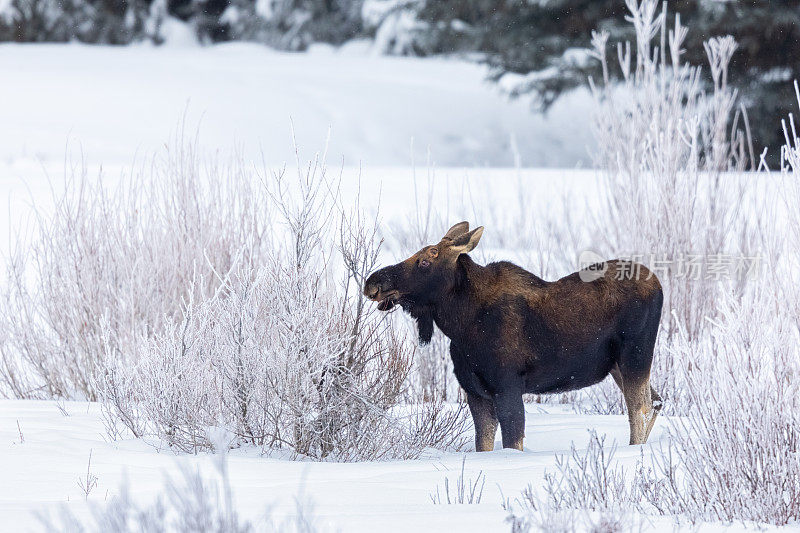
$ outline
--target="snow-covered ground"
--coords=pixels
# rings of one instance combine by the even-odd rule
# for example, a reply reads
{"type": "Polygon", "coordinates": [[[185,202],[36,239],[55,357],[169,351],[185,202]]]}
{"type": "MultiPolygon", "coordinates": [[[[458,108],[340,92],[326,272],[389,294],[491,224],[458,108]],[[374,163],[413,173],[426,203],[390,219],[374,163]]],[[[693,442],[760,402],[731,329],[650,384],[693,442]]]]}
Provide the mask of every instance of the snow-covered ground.
{"type": "MultiPolygon", "coordinates": [[[[271,507],[273,519],[293,514],[297,497],[312,503],[318,525],[335,531],[447,531],[480,532],[504,530],[505,511],[501,507],[502,498],[516,498],[527,485],[541,486],[545,471],[554,471],[555,453],[567,453],[573,441],[579,449],[589,442],[589,428],[607,436],[607,443],[628,441],[628,424],[625,416],[588,416],[575,414],[567,407],[529,405],[526,409],[526,443],[524,452],[500,450],[499,433],[495,452],[433,453],[420,460],[356,463],[324,463],[266,458],[252,452],[230,452],[229,467],[236,504],[243,516],[257,522],[271,507]],[[453,486],[466,456],[465,478],[475,480],[481,470],[487,480],[480,505],[434,505],[429,496],[438,489],[443,490],[446,476],[453,486]]],[[[91,473],[97,477],[97,486],[88,496],[88,503],[100,504],[115,495],[126,478],[133,499],[147,503],[162,491],[165,473],[175,474],[179,462],[187,462],[213,477],[214,470],[210,456],[177,456],[168,450],[160,451],[139,440],[108,442],[97,405],[71,401],[63,405],[66,417],[54,402],[0,401],[0,511],[5,529],[21,531],[38,526],[35,512],[57,512],[63,504],[81,516],[89,511],[78,479],[85,477],[91,451],[91,473]]],[[[633,468],[643,448],[636,446],[621,446],[616,453],[620,464],[633,468]]],[[[645,452],[664,436],[665,421],[657,423],[645,452]]]]}
{"type": "Polygon", "coordinates": [[[375,56],[357,43],[339,50],[319,46],[305,54],[279,53],[255,44],[229,44],[203,48],[134,46],[122,48],[70,45],[22,45],[0,44],[0,162],[12,162],[21,159],[61,161],[68,145],[95,163],[130,163],[134,153],[147,154],[164,143],[184,119],[190,136],[201,123],[205,147],[215,150],[237,145],[250,156],[262,155],[271,165],[295,158],[290,133],[292,123],[300,150],[321,150],[330,129],[329,159],[349,166],[426,164],[428,160],[440,166],[514,166],[516,150],[523,165],[572,167],[587,162],[586,144],[591,137],[586,120],[590,104],[584,92],[560,100],[546,116],[532,114],[526,101],[510,101],[485,79],[485,67],[460,61],[375,56]]]}

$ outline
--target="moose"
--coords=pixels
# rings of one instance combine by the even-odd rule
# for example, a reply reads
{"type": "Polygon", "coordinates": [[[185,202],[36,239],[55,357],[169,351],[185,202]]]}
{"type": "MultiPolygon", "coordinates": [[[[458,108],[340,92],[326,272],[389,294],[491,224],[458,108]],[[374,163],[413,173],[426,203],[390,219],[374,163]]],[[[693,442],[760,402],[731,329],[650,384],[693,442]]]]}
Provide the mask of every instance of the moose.
{"type": "Polygon", "coordinates": [[[592,386],[611,374],[625,399],[630,427],[630,444],[645,444],[661,407],[661,398],[650,384],[650,372],[664,296],[658,279],[644,266],[628,261],[616,260],[604,262],[549,283],[511,262],[502,261],[480,266],[467,255],[477,246],[485,228],[470,229],[467,221],[452,226],[438,244],[426,246],[403,262],[374,271],[365,282],[364,295],[378,303],[378,309],[386,312],[398,305],[416,320],[420,343],[430,343],[435,324],[450,340],[450,352],[457,381],[465,392],[475,428],[475,451],[492,451],[499,421],[503,447],[522,450],[525,426],[523,395],[564,392],[592,386]]]}

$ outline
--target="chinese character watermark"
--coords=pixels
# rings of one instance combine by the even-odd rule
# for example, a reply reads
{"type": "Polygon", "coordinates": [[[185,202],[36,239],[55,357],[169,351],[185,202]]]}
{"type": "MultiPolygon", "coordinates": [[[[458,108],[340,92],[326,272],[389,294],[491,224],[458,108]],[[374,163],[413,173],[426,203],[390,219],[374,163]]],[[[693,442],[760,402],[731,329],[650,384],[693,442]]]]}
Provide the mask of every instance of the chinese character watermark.
{"type": "Polygon", "coordinates": [[[761,275],[762,267],[762,257],[757,255],[718,253],[709,255],[687,252],[670,256],[666,254],[635,254],[607,262],[597,253],[587,250],[580,253],[578,260],[579,276],[582,281],[589,282],[602,278],[608,273],[612,279],[623,280],[649,279],[654,276],[661,278],[684,279],[692,281],[717,281],[739,279],[755,279],[761,275]]]}

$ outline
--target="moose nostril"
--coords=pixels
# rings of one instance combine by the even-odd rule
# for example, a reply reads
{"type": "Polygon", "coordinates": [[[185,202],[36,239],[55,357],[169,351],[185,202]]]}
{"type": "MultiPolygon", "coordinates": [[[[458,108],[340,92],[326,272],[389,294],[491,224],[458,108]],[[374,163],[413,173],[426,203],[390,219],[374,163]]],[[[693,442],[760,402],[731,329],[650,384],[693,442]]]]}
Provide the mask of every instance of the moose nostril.
{"type": "Polygon", "coordinates": [[[379,290],[377,286],[375,285],[367,285],[365,288],[365,293],[369,298],[373,298],[378,295],[379,290]]]}

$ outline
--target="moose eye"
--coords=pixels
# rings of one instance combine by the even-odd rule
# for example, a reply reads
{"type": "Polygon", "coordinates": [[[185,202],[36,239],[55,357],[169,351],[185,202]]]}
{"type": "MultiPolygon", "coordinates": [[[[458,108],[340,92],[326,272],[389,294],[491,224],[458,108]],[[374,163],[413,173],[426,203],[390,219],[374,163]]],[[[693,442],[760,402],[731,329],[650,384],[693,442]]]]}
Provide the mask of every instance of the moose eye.
{"type": "Polygon", "coordinates": [[[419,266],[422,268],[427,268],[430,266],[430,262],[424,259],[420,261],[419,266]]]}

